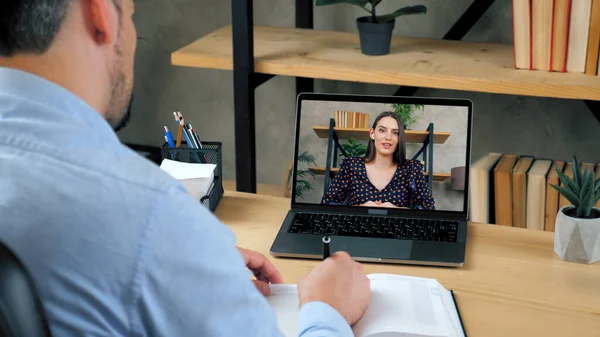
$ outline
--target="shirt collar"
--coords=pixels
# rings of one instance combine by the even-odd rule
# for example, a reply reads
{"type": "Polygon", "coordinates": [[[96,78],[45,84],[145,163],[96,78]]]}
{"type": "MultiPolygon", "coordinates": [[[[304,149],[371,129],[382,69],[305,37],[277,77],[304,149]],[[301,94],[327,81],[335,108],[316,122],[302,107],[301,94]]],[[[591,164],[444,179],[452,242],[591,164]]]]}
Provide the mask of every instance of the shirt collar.
{"type": "Polygon", "coordinates": [[[102,116],[82,99],[66,89],[52,82],[41,77],[21,70],[10,68],[0,67],[0,95],[8,95],[52,108],[55,113],[64,114],[70,121],[83,127],[94,129],[95,133],[118,141],[118,137],[112,128],[102,116]]]}

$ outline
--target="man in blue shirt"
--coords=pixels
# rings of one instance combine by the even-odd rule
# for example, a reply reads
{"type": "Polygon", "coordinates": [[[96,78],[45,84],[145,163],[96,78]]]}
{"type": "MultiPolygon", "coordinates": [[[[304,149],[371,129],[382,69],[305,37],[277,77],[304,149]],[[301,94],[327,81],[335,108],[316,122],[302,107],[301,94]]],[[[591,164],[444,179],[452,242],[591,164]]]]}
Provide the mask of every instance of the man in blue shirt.
{"type": "MultiPolygon", "coordinates": [[[[21,258],[36,282],[53,334],[59,336],[280,336],[275,316],[264,297],[269,291],[268,283],[280,283],[284,281],[273,265],[261,254],[236,247],[233,233],[188,194],[183,187],[153,164],[122,145],[114,133],[127,121],[133,83],[133,64],[136,42],[136,35],[131,16],[134,10],[133,0],[14,0],[0,2],[0,239],[21,258]],[[251,281],[249,270],[263,274],[258,280],[251,281]]],[[[344,253],[336,253],[304,277],[298,284],[301,308],[298,334],[302,336],[352,336],[351,327],[362,315],[370,300],[369,282],[360,265],[344,253]]]]}

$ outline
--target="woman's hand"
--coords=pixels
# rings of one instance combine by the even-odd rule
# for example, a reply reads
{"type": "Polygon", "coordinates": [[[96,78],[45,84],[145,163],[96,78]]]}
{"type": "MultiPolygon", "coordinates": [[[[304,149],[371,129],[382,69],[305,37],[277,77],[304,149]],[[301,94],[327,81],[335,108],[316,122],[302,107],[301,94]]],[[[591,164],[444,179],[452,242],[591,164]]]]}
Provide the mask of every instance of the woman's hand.
{"type": "Polygon", "coordinates": [[[389,202],[384,202],[386,203],[382,203],[381,202],[380,207],[391,208],[399,208],[399,207],[389,202]]]}
{"type": "Polygon", "coordinates": [[[376,201],[378,202],[368,201],[364,203],[359,206],[372,207],[380,207],[381,203],[382,202],[376,201]]]}

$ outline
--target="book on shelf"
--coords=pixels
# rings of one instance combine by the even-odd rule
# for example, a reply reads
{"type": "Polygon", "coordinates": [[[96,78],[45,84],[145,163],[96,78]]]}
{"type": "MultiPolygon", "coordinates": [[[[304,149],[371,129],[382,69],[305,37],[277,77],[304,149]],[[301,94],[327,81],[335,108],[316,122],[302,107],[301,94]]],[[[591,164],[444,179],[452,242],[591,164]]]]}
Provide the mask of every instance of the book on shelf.
{"type": "Polygon", "coordinates": [[[470,221],[485,223],[495,223],[495,205],[494,178],[493,169],[501,158],[502,153],[489,153],[481,158],[471,165],[469,178],[470,182],[470,221]]]}
{"type": "Polygon", "coordinates": [[[559,186],[559,177],[557,171],[563,172],[565,165],[565,161],[555,161],[552,166],[548,174],[547,179],[546,192],[545,217],[544,230],[547,231],[554,232],[555,230],[556,214],[558,213],[558,209],[559,195],[558,191],[551,186],[552,185],[559,186]]]}
{"type": "Polygon", "coordinates": [[[513,227],[526,228],[527,198],[527,174],[534,160],[533,156],[527,155],[521,155],[513,170],[513,227]]]}
{"type": "Polygon", "coordinates": [[[551,26],[551,61],[550,70],[558,72],[566,72],[567,68],[566,67],[568,41],[570,21],[570,16],[571,0],[555,0],[553,3],[553,10],[551,26]]]}
{"type": "MultiPolygon", "coordinates": [[[[563,172],[567,177],[572,178],[573,178],[573,163],[571,162],[566,162],[563,172]]],[[[571,203],[564,196],[560,195],[559,198],[559,209],[565,206],[571,205],[571,203]]],[[[564,186],[561,181],[560,183],[559,181],[559,186],[564,186]]]]}
{"type": "Polygon", "coordinates": [[[588,40],[588,51],[586,60],[586,64],[585,73],[591,75],[598,73],[598,65],[600,61],[599,57],[600,43],[600,0],[594,0],[592,4],[590,22],[590,26],[588,40]]]}
{"type": "Polygon", "coordinates": [[[334,113],[334,118],[335,126],[341,128],[368,128],[369,114],[360,112],[353,112],[337,110],[334,113]]]}
{"type": "MultiPolygon", "coordinates": [[[[555,228],[556,217],[560,208],[572,204],[550,185],[562,186],[557,170],[568,177],[573,178],[573,163],[557,159],[539,158],[529,155],[501,154],[491,152],[479,158],[471,167],[470,178],[470,221],[553,232],[555,228]]],[[[584,162],[579,164],[582,171],[594,172],[595,179],[600,179],[600,163],[584,162]]],[[[594,206],[600,208],[600,201],[594,206]]]]}
{"type": "Polygon", "coordinates": [[[495,204],[496,224],[508,226],[513,226],[513,213],[512,209],[513,205],[512,178],[512,171],[518,157],[514,154],[504,154],[494,168],[495,204]]]}
{"type": "Polygon", "coordinates": [[[568,48],[567,59],[567,72],[585,73],[585,71],[590,23],[592,0],[573,0],[571,6],[571,17],[568,48]]]}
{"type": "Polygon", "coordinates": [[[535,159],[530,168],[527,174],[526,213],[526,228],[537,230],[544,230],[545,216],[545,206],[546,196],[547,176],[552,164],[552,160],[546,159],[535,159]]]}
{"type": "Polygon", "coordinates": [[[550,70],[552,45],[551,46],[552,35],[553,19],[552,15],[553,9],[553,1],[547,0],[532,0],[531,5],[531,49],[533,62],[532,67],[535,70],[550,70]]]}
{"type": "Polygon", "coordinates": [[[513,26],[513,40],[514,66],[518,69],[526,69],[531,70],[531,50],[530,46],[531,42],[530,9],[530,0],[513,0],[512,12],[513,18],[512,22],[513,26]]]}
{"type": "Polygon", "coordinates": [[[520,69],[561,72],[584,73],[590,75],[598,75],[600,38],[600,0],[512,0],[512,16],[514,67],[520,69]]]}

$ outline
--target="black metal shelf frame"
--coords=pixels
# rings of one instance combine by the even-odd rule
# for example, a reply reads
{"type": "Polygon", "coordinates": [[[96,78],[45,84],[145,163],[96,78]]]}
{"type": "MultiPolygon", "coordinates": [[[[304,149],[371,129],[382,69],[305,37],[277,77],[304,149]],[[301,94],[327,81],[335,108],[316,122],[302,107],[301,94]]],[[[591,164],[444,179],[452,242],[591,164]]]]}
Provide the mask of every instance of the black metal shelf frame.
{"type": "MultiPolygon", "coordinates": [[[[237,190],[243,192],[256,193],[256,165],[255,112],[255,89],[275,75],[256,73],[254,69],[253,7],[253,0],[231,0],[232,6],[233,64],[235,137],[236,171],[236,180],[237,190]]],[[[474,0],[463,14],[442,38],[448,40],[461,40],[496,0],[474,0]]],[[[312,0],[295,0],[295,28],[314,29],[314,6],[312,0]]],[[[296,93],[309,92],[314,92],[314,79],[296,77],[296,93]]],[[[408,86],[402,86],[395,92],[395,96],[412,96],[420,88],[408,86]]],[[[585,100],[586,104],[596,118],[600,123],[600,102],[585,100]]]]}

